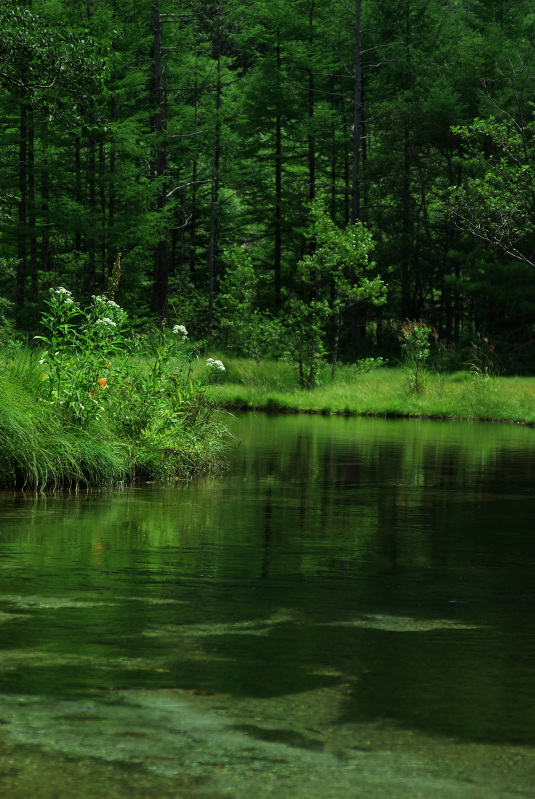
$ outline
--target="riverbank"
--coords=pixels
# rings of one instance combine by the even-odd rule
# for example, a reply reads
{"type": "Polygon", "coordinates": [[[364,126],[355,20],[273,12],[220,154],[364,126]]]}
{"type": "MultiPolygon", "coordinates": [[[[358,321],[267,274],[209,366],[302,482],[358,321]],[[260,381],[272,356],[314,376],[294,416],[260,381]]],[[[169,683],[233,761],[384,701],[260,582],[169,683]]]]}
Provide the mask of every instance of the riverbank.
{"type": "Polygon", "coordinates": [[[224,358],[225,362],[226,370],[224,380],[209,390],[215,401],[229,409],[251,409],[282,412],[381,416],[394,417],[425,417],[437,419],[477,420],[535,424],[535,378],[495,377],[475,372],[458,372],[451,374],[428,373],[425,391],[419,394],[410,391],[406,371],[402,368],[379,368],[360,374],[355,366],[344,365],[340,368],[334,382],[327,367],[320,377],[319,385],[314,390],[299,390],[297,378],[290,365],[282,362],[266,361],[258,365],[253,360],[224,358]]]}
{"type": "Polygon", "coordinates": [[[64,360],[55,372],[38,351],[23,348],[15,354],[0,356],[0,488],[38,490],[174,481],[220,470],[224,464],[228,435],[222,414],[208,395],[201,374],[194,379],[184,359],[171,357],[164,362],[148,357],[93,364],[84,372],[78,355],[64,360]]]}

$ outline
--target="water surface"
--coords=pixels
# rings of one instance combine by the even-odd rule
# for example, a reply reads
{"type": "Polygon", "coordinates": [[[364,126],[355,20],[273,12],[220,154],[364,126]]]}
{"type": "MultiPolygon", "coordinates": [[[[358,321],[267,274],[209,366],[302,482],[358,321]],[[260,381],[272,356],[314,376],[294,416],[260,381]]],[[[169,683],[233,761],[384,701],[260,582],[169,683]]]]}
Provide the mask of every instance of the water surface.
{"type": "Polygon", "coordinates": [[[143,488],[54,495],[2,495],[0,510],[0,796],[41,798],[212,797],[296,799],[372,797],[451,799],[535,796],[535,549],[534,522],[535,430],[519,426],[249,414],[233,421],[232,465],[224,476],[174,488],[143,488]]]}

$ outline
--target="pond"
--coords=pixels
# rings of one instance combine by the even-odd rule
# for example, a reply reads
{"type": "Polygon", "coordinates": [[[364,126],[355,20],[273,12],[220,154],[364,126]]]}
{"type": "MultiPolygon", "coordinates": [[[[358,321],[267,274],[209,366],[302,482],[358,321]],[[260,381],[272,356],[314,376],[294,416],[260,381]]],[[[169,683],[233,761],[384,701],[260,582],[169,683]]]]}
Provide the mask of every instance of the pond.
{"type": "Polygon", "coordinates": [[[0,500],[0,797],[35,799],[253,799],[502,799],[535,796],[535,429],[493,424],[246,414],[230,421],[233,433],[229,470],[223,475],[175,488],[150,487],[51,495],[3,494],[0,500]]]}

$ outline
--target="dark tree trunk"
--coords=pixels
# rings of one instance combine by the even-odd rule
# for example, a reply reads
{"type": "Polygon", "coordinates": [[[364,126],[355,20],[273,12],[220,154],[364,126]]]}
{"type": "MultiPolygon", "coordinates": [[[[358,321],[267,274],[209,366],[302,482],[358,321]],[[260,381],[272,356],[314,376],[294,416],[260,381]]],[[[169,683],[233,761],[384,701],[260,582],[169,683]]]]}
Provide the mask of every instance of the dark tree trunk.
{"type": "Polygon", "coordinates": [[[361,217],[361,170],[362,148],[362,30],[361,26],[362,0],[355,0],[355,56],[354,67],[355,71],[354,78],[353,141],[352,186],[351,222],[356,222],[361,217]]]}
{"type": "MultiPolygon", "coordinates": [[[[282,161],[283,157],[282,138],[282,117],[278,112],[275,122],[275,240],[274,263],[274,275],[275,303],[276,307],[280,307],[282,299],[282,188],[282,161]]],[[[276,50],[277,60],[277,69],[280,76],[281,62],[281,54],[280,33],[277,29],[277,46],[276,50]]]]}
{"type": "Polygon", "coordinates": [[[20,311],[25,305],[25,289],[28,257],[27,248],[27,225],[28,203],[28,99],[23,95],[21,101],[19,131],[19,171],[18,175],[19,187],[18,222],[18,257],[16,287],[16,306],[20,311]]]}
{"type": "MultiPolygon", "coordinates": [[[[167,128],[166,111],[166,95],[164,83],[163,66],[162,20],[159,0],[155,5],[153,14],[154,30],[154,70],[153,89],[156,112],[153,117],[152,124],[153,131],[156,135],[156,150],[152,170],[153,178],[158,184],[155,206],[156,210],[163,213],[167,203],[167,185],[165,179],[168,162],[167,144],[164,139],[167,128]]],[[[166,319],[168,314],[169,286],[169,250],[166,231],[156,246],[154,254],[153,287],[153,309],[161,318],[166,319]]]]}
{"type": "MultiPolygon", "coordinates": [[[[109,186],[107,194],[107,233],[109,239],[113,238],[115,221],[117,196],[116,187],[116,147],[113,137],[110,146],[108,164],[109,186]]],[[[117,101],[114,93],[111,99],[111,117],[112,121],[117,121],[117,101]]],[[[110,262],[107,267],[106,280],[111,277],[113,269],[113,263],[110,258],[110,262]]],[[[113,258],[115,259],[117,253],[113,251],[113,258]]]]}
{"type": "Polygon", "coordinates": [[[89,294],[94,293],[96,285],[96,242],[94,234],[97,218],[96,185],[96,148],[95,133],[92,129],[89,134],[88,149],[88,174],[87,178],[88,182],[88,189],[90,229],[86,233],[86,247],[88,255],[87,288],[89,294]]]}
{"type": "Polygon", "coordinates": [[[28,209],[29,267],[32,296],[33,301],[37,301],[39,296],[38,242],[37,227],[37,216],[36,195],[35,132],[34,115],[31,105],[28,109],[28,123],[27,127],[28,139],[27,153],[28,163],[28,169],[27,173],[28,181],[28,209]]]}
{"type": "Polygon", "coordinates": [[[41,212],[42,220],[41,245],[41,253],[40,257],[42,270],[46,272],[50,271],[52,266],[51,259],[50,234],[49,203],[50,195],[47,157],[45,157],[42,162],[40,191],[41,195],[41,212]]]}
{"type": "Polygon", "coordinates": [[[214,315],[215,283],[217,268],[217,246],[219,215],[220,162],[221,156],[221,118],[222,96],[221,67],[221,20],[218,16],[217,41],[217,74],[216,97],[216,113],[212,159],[212,175],[209,244],[209,333],[212,333],[214,315]]]}
{"type": "MultiPolygon", "coordinates": [[[[316,196],[316,147],[314,127],[315,103],[315,76],[312,67],[308,71],[308,82],[309,86],[308,95],[308,111],[309,123],[308,146],[309,195],[310,202],[314,200],[316,196]]],[[[315,1],[312,0],[309,16],[309,43],[311,51],[314,43],[314,23],[315,1]]]]}
{"type": "MultiPolygon", "coordinates": [[[[82,177],[81,154],[81,139],[78,134],[75,138],[75,199],[78,207],[81,207],[82,201],[82,177]]],[[[78,223],[76,227],[74,242],[74,250],[80,252],[82,248],[81,230],[78,223]]]]}

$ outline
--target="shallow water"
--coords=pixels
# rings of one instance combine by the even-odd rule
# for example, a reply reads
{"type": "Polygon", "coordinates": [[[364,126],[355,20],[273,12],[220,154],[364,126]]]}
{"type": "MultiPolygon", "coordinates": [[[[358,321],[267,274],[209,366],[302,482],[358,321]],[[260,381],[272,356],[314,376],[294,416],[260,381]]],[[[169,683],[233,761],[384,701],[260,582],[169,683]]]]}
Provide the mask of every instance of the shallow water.
{"type": "Polygon", "coordinates": [[[173,489],[148,488],[47,496],[3,495],[0,500],[0,796],[45,799],[160,797],[312,799],[380,798],[486,799],[535,796],[535,549],[534,522],[535,430],[518,426],[257,415],[235,419],[230,469],[224,476],[173,489]]]}

